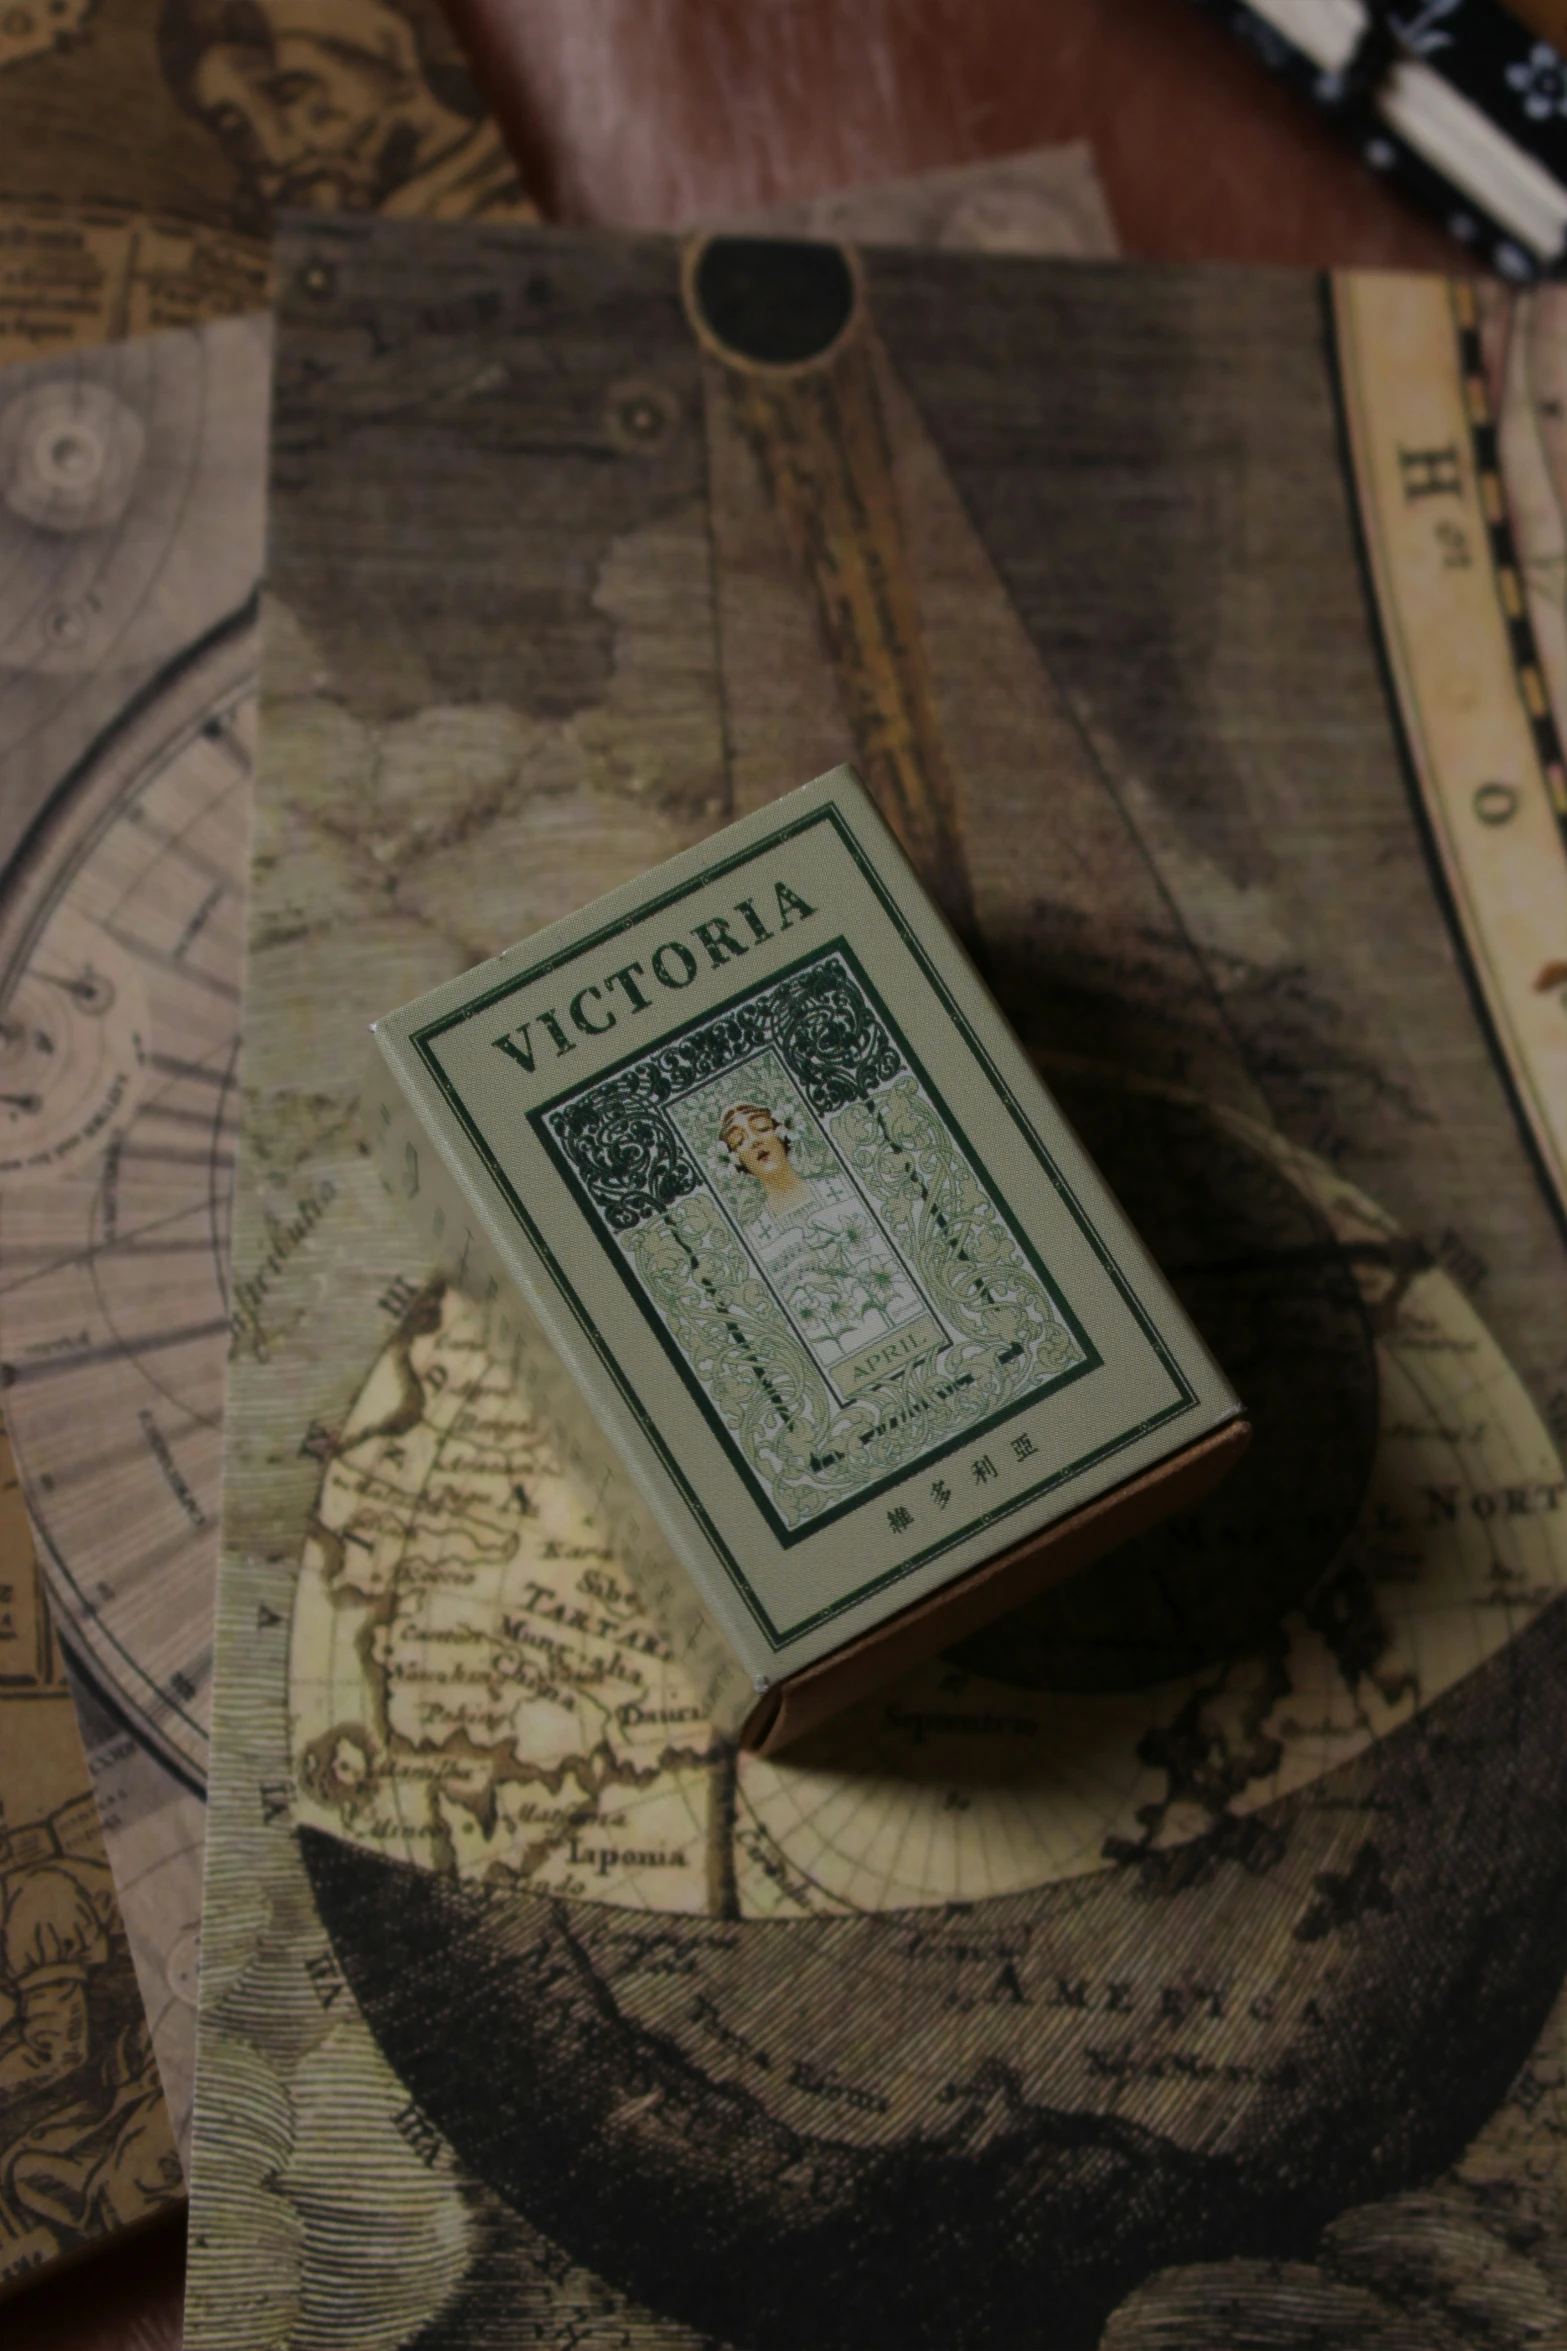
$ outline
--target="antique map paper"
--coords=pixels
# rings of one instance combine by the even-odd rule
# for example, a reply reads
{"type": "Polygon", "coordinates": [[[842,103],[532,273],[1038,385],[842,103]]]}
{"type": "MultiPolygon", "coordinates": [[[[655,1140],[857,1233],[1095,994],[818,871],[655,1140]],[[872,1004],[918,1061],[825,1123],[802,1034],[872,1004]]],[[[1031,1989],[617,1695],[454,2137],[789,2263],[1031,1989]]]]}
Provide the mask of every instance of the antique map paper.
{"type": "Polygon", "coordinates": [[[0,1429],[0,2296],[114,2233],[145,2223],[183,2198],[183,2178],[130,1952],[103,1846],[92,1783],[55,1643],[9,1443],[0,1429]]]}
{"type": "Polygon", "coordinates": [[[117,1880],[181,2140],[188,2136],[227,1285],[235,1019],[239,998],[269,340],[255,313],[270,293],[267,238],[274,204],[384,205],[408,215],[526,217],[532,212],[433,8],[360,0],[211,12],[179,0],[77,0],[10,12],[0,27],[0,361],[56,356],[0,377],[0,985],[6,1008],[0,1142],[0,1347],[20,1465],[70,1649],[92,1678],[76,1685],[117,1880]]]}
{"type": "MultiPolygon", "coordinates": [[[[1448,883],[1373,618],[1347,450],[1357,389],[1313,282],[1270,275],[1109,272],[956,256],[748,254],[733,303],[703,309],[700,260],[660,241],[364,227],[296,231],[284,254],[270,606],[235,1247],[235,1298],[189,2341],[217,2346],[1015,2345],[1049,2318],[1059,2345],[1534,2342],[1567,2325],[1564,1776],[1566,1265],[1550,1189],[1448,883]],[[711,1738],[553,1447],[490,1361],[480,1312],[430,1285],[357,1143],[352,1102],[364,1021],[845,755],[922,850],[1011,1014],[1254,1414],[1254,1451],[1211,1503],[772,1764],[711,1738]]],[[[1551,295],[1512,314],[1550,343],[1567,325],[1551,295]]]]}
{"type": "MultiPolygon", "coordinates": [[[[0,981],[9,1010],[0,1126],[0,1372],[53,1597],[80,1671],[75,1683],[118,1886],[181,2139],[189,2130],[224,1362],[232,1315],[249,1312],[248,1293],[230,1297],[228,1216],[254,698],[253,594],[260,563],[268,337],[253,318],[7,373],[0,409],[0,767],[0,981]]],[[[988,175],[963,174],[935,206],[914,186],[901,199],[949,236],[1062,234],[1103,207],[1081,155],[1015,159],[987,204],[988,175]]],[[[105,67],[84,49],[58,65],[60,106],[102,105],[105,67]]],[[[903,216],[871,190],[879,230],[903,216]]]]}

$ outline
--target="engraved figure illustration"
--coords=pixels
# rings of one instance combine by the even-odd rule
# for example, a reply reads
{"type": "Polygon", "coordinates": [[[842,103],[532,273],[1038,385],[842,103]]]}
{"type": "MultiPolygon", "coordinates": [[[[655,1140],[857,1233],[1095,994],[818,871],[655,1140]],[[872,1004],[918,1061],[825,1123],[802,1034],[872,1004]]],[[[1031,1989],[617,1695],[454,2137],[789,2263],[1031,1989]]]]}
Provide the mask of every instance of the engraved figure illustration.
{"type": "Polygon", "coordinates": [[[0,72],[48,52],[68,49],[83,37],[84,30],[102,0],[38,0],[33,4],[12,5],[0,21],[0,72]]]}
{"type": "Polygon", "coordinates": [[[0,150],[0,360],[19,360],[260,310],[271,299],[269,230],[275,204],[388,208],[405,215],[533,218],[533,210],[435,0],[112,0],[41,0],[0,12],[0,72],[6,72],[5,138],[0,150]]]}
{"type": "Polygon", "coordinates": [[[281,206],[376,210],[423,217],[472,217],[495,210],[516,213],[519,195],[515,167],[431,12],[391,0],[167,0],[158,27],[159,50],[169,85],[182,104],[214,133],[239,171],[246,204],[259,220],[281,206]]]}
{"type": "Polygon", "coordinates": [[[180,2166],[130,1952],[100,1832],[95,1792],[64,1675],[6,1432],[0,1427],[0,2292],[174,2199],[183,2191],[180,2166]]]}
{"type": "Polygon", "coordinates": [[[719,1121],[719,1145],[727,1162],[752,1178],[762,1191],[761,1210],[742,1226],[748,1244],[821,1367],[857,1385],[885,1375],[894,1362],[884,1342],[901,1333],[903,1358],[940,1340],[940,1331],[915,1285],[871,1215],[863,1195],[839,1172],[803,1177],[790,1160],[796,1130],[792,1116],[755,1103],[738,1102],[719,1121]],[[875,1349],[863,1362],[850,1365],[861,1349],[875,1349]],[[928,1316],[920,1333],[911,1328],[920,1316],[928,1316]]]}
{"type": "MultiPolygon", "coordinates": [[[[110,2229],[131,2225],[180,2191],[180,2167],[170,2140],[155,2061],[119,1922],[108,1864],[61,1849],[55,1824],[25,1824],[0,1839],[0,2275],[54,2259],[110,2229]],[[41,1858],[8,1862],[7,1855],[42,1841],[50,1848],[41,1858]]],[[[82,1800],[91,1823],[91,1795],[82,1800]]]]}
{"type": "Polygon", "coordinates": [[[922,1075],[846,945],[820,949],[621,1070],[531,1115],[590,1201],[604,1237],[757,1497],[785,1539],[1028,1402],[1095,1369],[1101,1359],[1058,1288],[1001,1207],[996,1190],[922,1075]]]}

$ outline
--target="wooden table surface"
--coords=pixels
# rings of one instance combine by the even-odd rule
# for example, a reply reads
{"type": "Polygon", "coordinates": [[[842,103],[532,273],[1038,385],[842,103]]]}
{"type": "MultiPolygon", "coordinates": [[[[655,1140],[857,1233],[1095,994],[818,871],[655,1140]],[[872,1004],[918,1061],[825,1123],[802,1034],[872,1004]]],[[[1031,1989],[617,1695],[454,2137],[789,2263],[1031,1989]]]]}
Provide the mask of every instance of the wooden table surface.
{"type": "Polygon", "coordinates": [[[1147,258],[1450,267],[1458,248],[1365,168],[1299,100],[1275,85],[1243,46],[1184,0],[774,0],[767,6],[709,0],[445,0],[516,137],[530,186],[553,218],[670,227],[859,180],[893,176],[1073,138],[1091,140],[1126,252],[1147,258]]]}
{"type": "MultiPolygon", "coordinates": [[[[530,182],[550,216],[570,221],[668,228],[861,180],[889,177],[1073,138],[1090,140],[1125,252],[1148,259],[1445,268],[1469,266],[1461,250],[1373,175],[1236,43],[1184,0],[796,0],[764,7],[710,0],[447,0],[513,127],[530,182]]],[[[0,2306],[0,2337],[17,2351],[174,2351],[179,2344],[184,2230],[168,2226],[0,2306]]]]}

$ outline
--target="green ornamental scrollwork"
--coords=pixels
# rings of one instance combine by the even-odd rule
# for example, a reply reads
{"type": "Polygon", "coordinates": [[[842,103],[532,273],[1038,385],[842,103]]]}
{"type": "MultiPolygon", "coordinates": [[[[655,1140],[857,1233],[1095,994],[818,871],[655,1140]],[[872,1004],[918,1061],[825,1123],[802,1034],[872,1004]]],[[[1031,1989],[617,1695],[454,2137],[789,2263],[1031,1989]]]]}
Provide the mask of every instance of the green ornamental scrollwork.
{"type": "Polygon", "coordinates": [[[813,1110],[821,1115],[863,1097],[902,1068],[902,1058],[840,953],[828,949],[747,1002],[731,1006],[546,1115],[546,1126],[612,1232],[627,1231],[694,1189],[701,1178],[664,1108],[713,1076],[744,1062],[768,1044],[776,1045],[813,1110]]]}
{"type": "Polygon", "coordinates": [[[782,1531],[794,1532],[1095,1359],[1019,1236],[840,941],[543,1114],[547,1133],[595,1210],[643,1303],[782,1531]]]}

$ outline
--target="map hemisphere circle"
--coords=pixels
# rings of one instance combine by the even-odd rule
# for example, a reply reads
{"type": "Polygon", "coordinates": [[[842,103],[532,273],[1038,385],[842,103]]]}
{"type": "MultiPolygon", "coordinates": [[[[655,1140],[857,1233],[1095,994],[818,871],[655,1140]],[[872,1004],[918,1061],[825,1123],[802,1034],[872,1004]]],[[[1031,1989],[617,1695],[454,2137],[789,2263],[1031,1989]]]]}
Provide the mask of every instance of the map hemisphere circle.
{"type": "Polygon", "coordinates": [[[922,2342],[1003,2343],[1022,2296],[1056,2295],[1073,2342],[1094,2340],[1114,2277],[1244,2247],[1251,2229],[1309,2235],[1341,2204],[1387,2192],[1448,2160],[1495,2104],[1560,1982],[1559,1775],[1550,1771],[1547,1693],[1560,1663],[1567,1553],[1547,1498],[1560,1490],[1556,1451],[1526,1394],[1458,1287],[1357,1189],[1274,1135],[1210,1113],[1311,1195],[1353,1270],[1377,1349],[1382,1428],[1364,1506],[1316,1590],[1253,1645],[1161,1686],[1022,1690],[940,1661],[774,1763],[734,1755],[707,1735],[590,1522],[487,1358],[482,1316],[445,1292],[422,1292],[374,1365],[327,1463],[295,1603],[291,1683],[301,1848],[323,1923],[374,2034],[410,2094],[497,2192],[622,2291],[710,2333],[760,2345],[855,2342],[867,2309],[819,2305],[811,2275],[864,2237],[890,2192],[968,2199],[995,2266],[982,2294],[955,2305],[955,2283],[858,2264],[922,2342]],[[670,2272],[666,2246],[695,2224],[698,2189],[716,2250],[764,2233],[777,2293],[744,2318],[733,2261],[670,2272]],[[774,2146],[813,2149],[810,2212],[745,2182],[774,2146]],[[1510,1518],[1498,1494],[1541,1500],[1510,1518]]]}
{"type": "MultiPolygon", "coordinates": [[[[298,1592],[292,1698],[305,1818],[378,1851],[467,1877],[641,1908],[765,1917],[981,1900],[1211,1835],[1215,1818],[1245,1817],[1365,1750],[1482,1661],[1567,1581],[1567,1548],[1549,1519],[1430,1518],[1426,1489],[1477,1495],[1550,1479],[1556,1451],[1532,1406],[1462,1294],[1360,1193],[1304,1154],[1236,1118],[1214,1118],[1217,1134],[1268,1163],[1311,1205],[1305,1241],[1329,1231],[1376,1341],[1384,1428],[1366,1481],[1353,1474],[1354,1524],[1324,1515],[1311,1595],[1297,1566],[1272,1618],[1153,1690],[1135,1661],[1121,1688],[974,1673],[972,1643],[777,1761],[729,1756],[710,1735],[540,1430],[529,1426],[484,1352],[481,1317],[457,1298],[428,1294],[370,1374],[327,1466],[298,1592]],[[1183,1709],[1231,1716],[1218,1777],[1169,1767],[1183,1709]],[[1455,1377],[1470,1403],[1462,1416],[1442,1402],[1455,1377]]],[[[1224,1570],[1251,1582],[1254,1559],[1242,1543],[1224,1570]]]]}

